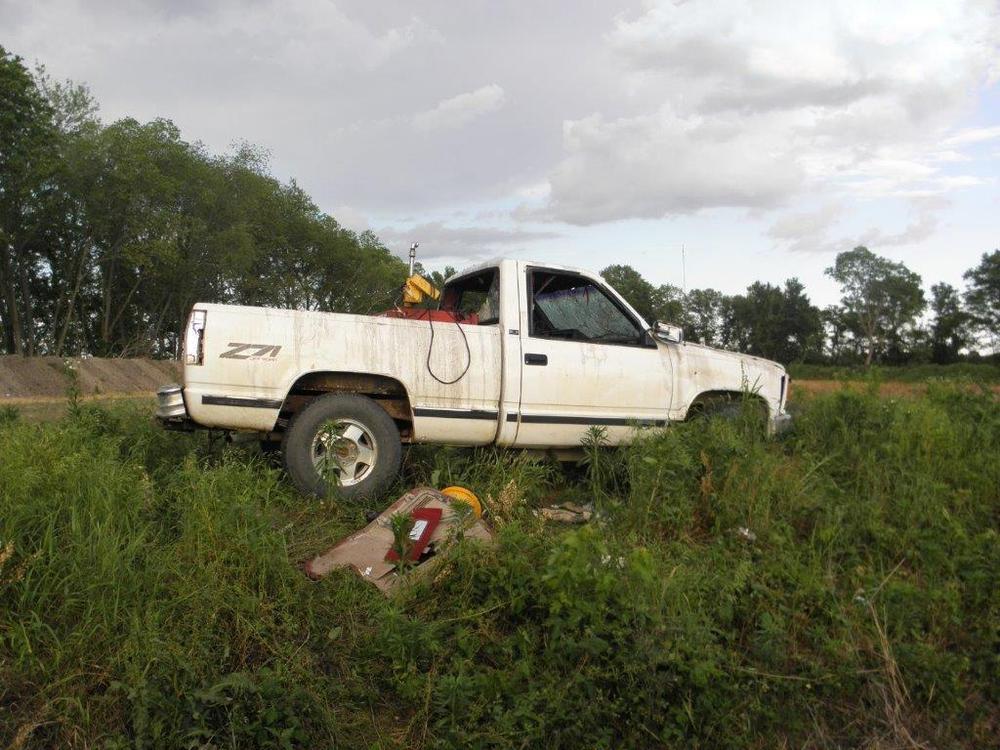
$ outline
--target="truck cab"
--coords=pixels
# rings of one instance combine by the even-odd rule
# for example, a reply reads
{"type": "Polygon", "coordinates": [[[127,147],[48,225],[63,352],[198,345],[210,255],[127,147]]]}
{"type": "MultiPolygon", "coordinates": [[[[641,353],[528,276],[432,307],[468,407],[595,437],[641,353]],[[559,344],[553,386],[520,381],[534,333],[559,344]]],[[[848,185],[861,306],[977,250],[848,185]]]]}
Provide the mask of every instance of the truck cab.
{"type": "Polygon", "coordinates": [[[428,312],[426,318],[352,315],[204,304],[194,305],[185,340],[184,384],[162,388],[158,415],[166,425],[254,431],[282,446],[286,468],[302,491],[323,495],[334,485],[342,495],[365,495],[378,490],[396,474],[400,442],[503,446],[538,449],[577,448],[590,426],[603,426],[609,445],[627,442],[639,429],[663,427],[708,406],[751,394],[766,411],[772,430],[788,423],[783,409],[789,380],[782,366],[762,359],[685,342],[672,327],[649,324],[599,276],[583,269],[504,258],[468,268],[448,279],[441,293],[440,310],[453,314],[449,323],[428,312]]]}

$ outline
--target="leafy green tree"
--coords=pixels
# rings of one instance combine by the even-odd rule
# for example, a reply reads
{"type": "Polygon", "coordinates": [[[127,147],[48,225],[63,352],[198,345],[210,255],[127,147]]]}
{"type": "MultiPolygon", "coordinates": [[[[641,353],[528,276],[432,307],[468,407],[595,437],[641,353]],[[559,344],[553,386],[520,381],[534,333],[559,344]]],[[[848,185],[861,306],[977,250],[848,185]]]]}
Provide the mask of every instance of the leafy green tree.
{"type": "Polygon", "coordinates": [[[93,260],[93,243],[84,203],[84,194],[78,181],[81,174],[82,159],[88,152],[86,144],[101,128],[96,116],[97,106],[86,87],[70,82],[53,82],[40,67],[38,71],[38,83],[50,106],[57,135],[56,140],[57,160],[53,175],[53,187],[44,218],[45,235],[41,242],[44,265],[48,272],[43,302],[45,306],[44,324],[40,326],[41,344],[46,351],[60,356],[68,343],[75,350],[79,350],[78,303],[93,260]]]}
{"type": "Polygon", "coordinates": [[[1000,337],[1000,250],[995,250],[991,253],[984,253],[979,264],[964,274],[968,287],[965,293],[965,301],[973,322],[977,329],[987,337],[993,349],[997,350],[997,342],[1000,337]]]}
{"type": "Polygon", "coordinates": [[[0,321],[4,330],[0,350],[62,354],[84,352],[106,355],[176,355],[187,311],[199,300],[352,312],[371,312],[390,307],[405,276],[405,266],[371,232],[356,235],[319,210],[308,195],[293,182],[284,185],[268,173],[266,153],[245,144],[229,155],[212,156],[202,146],[184,141],[175,125],[161,118],[144,124],[128,118],[104,126],[95,118],[96,106],[86,89],[70,82],[54,83],[40,70],[38,85],[15,57],[4,56],[5,116],[21,106],[19,117],[4,119],[5,137],[18,147],[3,151],[5,172],[0,191],[4,218],[0,264],[0,321]]]}
{"type": "Polygon", "coordinates": [[[601,275],[639,314],[647,323],[652,324],[657,319],[658,293],[656,287],[644,278],[639,272],[629,265],[616,264],[607,267],[601,271],[601,275]]]}
{"type": "Polygon", "coordinates": [[[864,344],[866,366],[871,364],[878,355],[901,349],[904,338],[904,328],[911,325],[926,306],[919,276],[900,263],[896,263],[873,253],[863,246],[838,254],[834,265],[825,271],[841,285],[845,319],[852,331],[864,344]]]}
{"type": "Polygon", "coordinates": [[[784,289],[766,283],[756,282],[749,287],[746,294],[727,298],[724,304],[722,337],[727,346],[752,354],[783,362],[801,361],[808,354],[821,350],[822,322],[820,311],[811,304],[800,281],[793,278],[786,282],[784,289]]]}
{"type": "Polygon", "coordinates": [[[728,345],[722,335],[725,297],[718,290],[709,289],[694,289],[687,293],[684,299],[684,334],[686,339],[710,345],[728,345]]]}
{"type": "Polygon", "coordinates": [[[931,286],[931,309],[934,315],[930,332],[931,360],[939,365],[958,361],[960,350],[968,344],[970,316],[962,309],[959,295],[956,289],[950,285],[942,282],[931,286]]]}
{"type": "Polygon", "coordinates": [[[448,278],[456,273],[457,269],[450,265],[445,267],[442,271],[434,270],[428,274],[424,274],[433,285],[439,289],[443,287],[448,278]]]}
{"type": "Polygon", "coordinates": [[[38,66],[35,73],[35,82],[47,101],[52,111],[52,123],[61,134],[74,134],[99,125],[97,114],[99,108],[95,99],[87,86],[71,80],[56,81],[49,76],[44,66],[38,66]]]}
{"type": "Polygon", "coordinates": [[[801,360],[821,356],[823,344],[823,323],[821,311],[813,305],[806,294],[804,285],[796,278],[785,281],[782,334],[786,337],[780,343],[784,350],[779,359],[786,361],[801,360]]]}
{"type": "Polygon", "coordinates": [[[679,288],[669,284],[654,286],[630,265],[610,265],[601,272],[601,276],[628,301],[650,326],[658,321],[682,323],[684,316],[684,295],[679,288]]]}
{"type": "Polygon", "coordinates": [[[685,295],[680,288],[670,284],[663,284],[656,288],[654,317],[650,324],[658,320],[683,325],[685,317],[685,295]]]}
{"type": "Polygon", "coordinates": [[[51,191],[51,176],[56,155],[55,144],[56,133],[50,108],[21,59],[0,47],[0,297],[0,319],[5,350],[30,355],[35,353],[37,296],[39,291],[38,272],[41,265],[39,236],[44,223],[41,219],[51,191]]]}
{"type": "Polygon", "coordinates": [[[183,141],[175,125],[163,119],[144,124],[126,118],[96,132],[84,140],[75,187],[82,201],[92,246],[91,271],[86,290],[82,335],[89,351],[104,355],[123,353],[139,354],[151,337],[152,314],[150,304],[161,297],[165,280],[179,281],[178,275],[170,273],[184,260],[187,274],[201,278],[211,268],[196,264],[185,251],[185,245],[198,228],[190,213],[205,174],[198,167],[207,157],[183,141]]]}
{"type": "Polygon", "coordinates": [[[851,333],[851,328],[845,309],[838,305],[828,305],[821,313],[821,319],[825,334],[827,345],[827,354],[834,363],[842,363],[851,358],[858,356],[857,341],[851,333]]]}

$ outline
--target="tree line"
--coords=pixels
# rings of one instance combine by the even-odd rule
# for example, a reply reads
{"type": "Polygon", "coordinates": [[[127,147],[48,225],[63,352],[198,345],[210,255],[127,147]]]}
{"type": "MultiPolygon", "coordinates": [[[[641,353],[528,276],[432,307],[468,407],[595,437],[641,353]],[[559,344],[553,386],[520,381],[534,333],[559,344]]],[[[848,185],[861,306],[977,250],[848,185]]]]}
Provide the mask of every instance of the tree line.
{"type": "Polygon", "coordinates": [[[685,293],[673,285],[654,286],[629,265],[611,265],[601,273],[647,320],[666,320],[682,325],[686,339],[782,361],[849,364],[934,362],[944,364],[978,357],[978,347],[987,346],[996,351],[1000,329],[1000,250],[982,254],[980,263],[963,274],[967,284],[963,294],[947,283],[937,283],[930,287],[930,300],[925,296],[921,277],[901,263],[891,261],[862,246],[840,253],[826,273],[841,286],[841,303],[821,309],[811,303],[801,283],[795,277],[786,281],[783,287],[756,281],[743,294],[727,295],[713,289],[695,289],[685,293]]]}
{"type": "MultiPolygon", "coordinates": [[[[169,119],[143,123],[127,118],[105,125],[96,116],[96,105],[86,86],[52,80],[43,69],[31,70],[0,46],[0,353],[32,355],[175,356],[187,311],[198,300],[316,310],[369,313],[392,305],[407,269],[372,232],[354,233],[323,212],[295,182],[283,183],[269,175],[266,154],[246,143],[223,155],[212,155],[202,144],[185,142],[169,119]]],[[[964,294],[944,282],[932,286],[927,300],[919,275],[862,247],[839,254],[827,273],[842,286],[842,302],[819,310],[796,278],[779,286],[755,281],[743,294],[727,295],[711,288],[683,291],[671,285],[653,285],[628,265],[611,265],[601,273],[648,321],[663,320],[682,324],[687,339],[788,362],[897,363],[916,361],[953,362],[983,343],[996,349],[1000,320],[1000,250],[988,253],[967,273],[964,294]],[[921,322],[929,304],[930,323],[921,322]]],[[[427,274],[439,285],[453,268],[427,274]]]]}
{"type": "Polygon", "coordinates": [[[85,86],[51,80],[43,70],[29,71],[20,59],[0,47],[0,352],[29,355],[173,356],[189,308],[198,300],[307,309],[369,312],[392,304],[406,269],[371,232],[353,233],[322,212],[294,181],[284,185],[268,173],[265,153],[246,144],[223,156],[210,154],[201,144],[185,142],[172,122],[160,118],[144,124],[128,118],[104,126],[97,118],[95,103],[85,86]]]}

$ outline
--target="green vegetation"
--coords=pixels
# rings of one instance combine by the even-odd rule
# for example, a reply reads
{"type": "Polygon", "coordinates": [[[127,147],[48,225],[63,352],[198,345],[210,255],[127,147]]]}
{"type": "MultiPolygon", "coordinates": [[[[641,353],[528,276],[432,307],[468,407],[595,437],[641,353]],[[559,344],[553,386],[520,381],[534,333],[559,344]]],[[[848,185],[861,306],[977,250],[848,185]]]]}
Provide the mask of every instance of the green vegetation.
{"type": "Polygon", "coordinates": [[[625,452],[600,450],[592,434],[582,466],[572,472],[513,452],[413,449],[399,490],[418,482],[462,483],[481,495],[499,534],[494,548],[461,543],[447,564],[391,601],[347,571],[310,583],[297,565],[364,522],[364,508],[335,502],[309,503],[293,493],[286,479],[247,449],[157,430],[142,409],[79,404],[63,421],[38,426],[7,414],[0,422],[0,743],[17,747],[791,747],[880,746],[984,747],[994,741],[1000,705],[1000,538],[1000,403],[984,392],[932,384],[926,397],[891,402],[867,393],[833,393],[801,402],[795,432],[776,441],[762,440],[750,420],[692,422],[643,439],[625,452]],[[597,504],[598,518],[585,527],[545,526],[530,510],[541,503],[564,499],[597,504]]]}
{"type": "Polygon", "coordinates": [[[842,366],[945,364],[983,359],[976,347],[990,347],[996,359],[1000,306],[1000,250],[982,254],[979,264],[964,274],[968,286],[963,295],[946,282],[931,285],[929,320],[920,319],[928,307],[920,277],[901,263],[892,262],[861,246],[837,254],[834,265],[825,272],[841,285],[841,304],[819,309],[811,303],[803,285],[794,277],[785,281],[784,288],[761,282],[750,283],[744,294],[727,295],[713,289],[693,289],[686,293],[670,284],[654,286],[628,265],[611,265],[601,273],[647,321],[660,320],[682,325],[687,340],[770,358],[785,363],[831,364],[842,366]]]}
{"type": "Polygon", "coordinates": [[[789,366],[789,373],[793,380],[860,380],[893,381],[910,383],[925,382],[936,379],[949,380],[967,380],[975,383],[988,384],[1000,384],[1000,364],[985,362],[961,362],[944,365],[930,364],[921,364],[898,366],[876,366],[868,368],[861,365],[845,366],[794,363],[789,366]]]}
{"type": "Polygon", "coordinates": [[[141,123],[129,117],[107,124],[96,118],[97,105],[84,85],[51,80],[42,70],[29,72],[21,60],[0,48],[0,353],[35,355],[174,356],[190,306],[199,301],[366,313],[390,307],[406,274],[406,264],[391,254],[371,231],[355,234],[321,211],[295,182],[281,183],[269,173],[266,153],[245,143],[226,154],[210,154],[202,144],[185,141],[175,124],[163,118],[141,123]]]}
{"type": "Polygon", "coordinates": [[[838,312],[841,321],[863,354],[865,365],[871,365],[878,353],[904,352],[907,344],[905,340],[916,318],[926,307],[920,276],[901,263],[894,262],[873,253],[865,247],[858,247],[851,251],[838,254],[834,265],[825,271],[842,286],[842,307],[838,312]]]}

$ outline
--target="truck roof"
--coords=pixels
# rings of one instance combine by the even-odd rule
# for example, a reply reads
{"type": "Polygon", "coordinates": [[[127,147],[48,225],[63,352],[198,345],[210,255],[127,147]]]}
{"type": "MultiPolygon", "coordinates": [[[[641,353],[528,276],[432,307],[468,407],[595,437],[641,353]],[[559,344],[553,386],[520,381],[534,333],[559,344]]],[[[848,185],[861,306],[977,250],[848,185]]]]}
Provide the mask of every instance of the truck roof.
{"type": "Polygon", "coordinates": [[[593,270],[585,268],[529,259],[496,257],[471,266],[465,267],[446,279],[446,283],[452,280],[484,270],[506,264],[521,263],[527,266],[536,266],[542,268],[576,273],[588,277],[598,278],[599,274],[593,270]]]}

